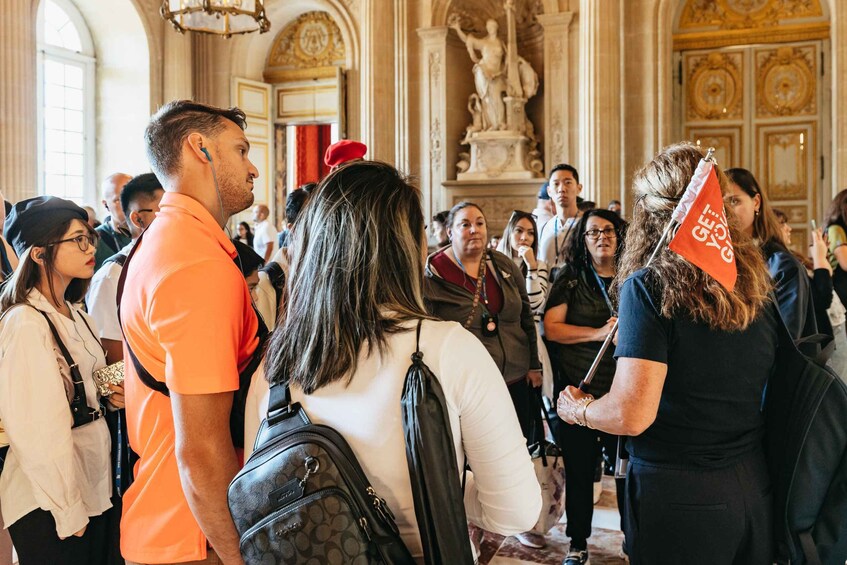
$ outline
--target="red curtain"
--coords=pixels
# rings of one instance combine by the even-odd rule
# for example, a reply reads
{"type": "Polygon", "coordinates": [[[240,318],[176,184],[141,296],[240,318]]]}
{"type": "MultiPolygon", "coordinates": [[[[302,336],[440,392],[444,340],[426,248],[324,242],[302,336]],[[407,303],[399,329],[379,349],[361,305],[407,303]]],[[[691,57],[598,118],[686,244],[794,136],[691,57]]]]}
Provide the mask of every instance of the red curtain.
{"type": "Polygon", "coordinates": [[[296,146],[295,150],[296,160],[296,186],[311,182],[318,182],[329,172],[329,168],[324,164],[323,158],[326,150],[331,143],[331,125],[314,125],[296,126],[296,146]]]}

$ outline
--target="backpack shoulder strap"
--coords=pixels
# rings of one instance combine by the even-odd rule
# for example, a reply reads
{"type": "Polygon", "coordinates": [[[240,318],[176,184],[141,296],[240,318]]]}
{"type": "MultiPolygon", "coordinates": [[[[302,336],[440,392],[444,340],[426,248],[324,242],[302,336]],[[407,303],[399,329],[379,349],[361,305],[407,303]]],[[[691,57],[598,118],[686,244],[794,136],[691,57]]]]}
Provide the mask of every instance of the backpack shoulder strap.
{"type": "Polygon", "coordinates": [[[120,306],[126,279],[130,262],[135,253],[140,247],[144,232],[142,232],[132,249],[124,261],[122,270],[118,282],[116,298],[117,304],[117,310],[119,326],[123,335],[125,344],[136,373],[140,381],[149,388],[166,396],[169,396],[169,389],[165,383],[154,378],[143,366],[138,359],[129,343],[124,332],[121,320],[121,313],[120,306]]]}
{"type": "Polygon", "coordinates": [[[110,263],[115,263],[122,267],[124,266],[128,258],[128,255],[119,252],[106,259],[103,263],[103,265],[110,263]]]}

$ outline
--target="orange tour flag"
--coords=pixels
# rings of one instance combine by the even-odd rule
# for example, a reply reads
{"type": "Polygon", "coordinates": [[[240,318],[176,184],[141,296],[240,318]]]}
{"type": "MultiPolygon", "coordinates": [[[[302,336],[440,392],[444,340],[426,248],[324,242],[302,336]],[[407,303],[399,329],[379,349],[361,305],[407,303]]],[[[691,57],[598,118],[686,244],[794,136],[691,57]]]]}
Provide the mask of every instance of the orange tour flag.
{"type": "Polygon", "coordinates": [[[680,226],[668,247],[710,275],[728,290],[733,291],[737,278],[737,272],[733,247],[728,228],[721,190],[712,161],[701,160],[672,217],[680,226]]]}

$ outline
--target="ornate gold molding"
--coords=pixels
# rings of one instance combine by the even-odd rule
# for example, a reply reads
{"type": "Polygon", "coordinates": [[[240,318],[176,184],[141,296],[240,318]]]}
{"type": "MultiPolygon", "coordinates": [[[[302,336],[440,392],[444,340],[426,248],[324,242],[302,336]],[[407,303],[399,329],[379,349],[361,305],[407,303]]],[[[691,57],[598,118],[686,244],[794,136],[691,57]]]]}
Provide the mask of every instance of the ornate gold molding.
{"type": "Polygon", "coordinates": [[[685,64],[687,79],[687,117],[691,120],[733,120],[743,117],[743,58],[741,52],[713,53],[704,54],[685,54],[685,64]]]}
{"type": "Polygon", "coordinates": [[[688,50],[708,49],[731,46],[762,43],[781,43],[825,39],[830,38],[830,23],[793,24],[781,25],[772,28],[756,29],[740,29],[673,34],[673,49],[677,51],[688,50]]]}
{"type": "Polygon", "coordinates": [[[756,52],[756,113],[759,118],[813,115],[817,113],[816,95],[817,75],[817,50],[813,44],[799,47],[785,46],[774,49],[760,50],[756,52]]]}
{"type": "Polygon", "coordinates": [[[327,12],[314,11],[303,14],[284,28],[275,38],[264,74],[265,80],[269,82],[280,82],[296,80],[304,80],[335,77],[335,67],[344,65],[346,53],[341,32],[338,26],[327,12]]]}
{"type": "Polygon", "coordinates": [[[787,20],[818,18],[824,16],[819,0],[688,0],[682,10],[679,21],[679,29],[692,29],[714,27],[721,29],[755,29],[775,26],[787,20]]]}
{"type": "Polygon", "coordinates": [[[333,66],[321,67],[301,69],[267,69],[263,74],[264,80],[269,83],[289,82],[319,79],[334,78],[337,72],[337,67],[333,66]]]}

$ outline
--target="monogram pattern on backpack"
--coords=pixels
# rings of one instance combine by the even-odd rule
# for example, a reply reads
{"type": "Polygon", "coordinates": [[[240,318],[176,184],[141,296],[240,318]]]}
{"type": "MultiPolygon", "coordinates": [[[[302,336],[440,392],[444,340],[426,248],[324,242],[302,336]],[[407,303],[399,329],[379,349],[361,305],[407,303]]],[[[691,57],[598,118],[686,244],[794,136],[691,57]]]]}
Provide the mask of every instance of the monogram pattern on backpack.
{"type": "MultiPolygon", "coordinates": [[[[270,459],[279,458],[282,463],[281,471],[269,473],[266,479],[257,483],[251,483],[249,489],[243,488],[241,483],[234,482],[232,486],[233,494],[241,499],[250,502],[244,506],[251,511],[235,518],[238,531],[242,532],[247,530],[251,524],[257,524],[263,517],[267,516],[278,508],[280,497],[283,493],[279,491],[295,479],[303,480],[307,471],[305,465],[307,459],[317,460],[317,471],[309,475],[303,487],[303,496],[307,496],[317,491],[344,483],[337,468],[332,462],[328,454],[316,444],[310,443],[292,447],[282,458],[280,454],[270,459]]],[[[268,470],[274,465],[267,465],[268,470]]]]}
{"type": "Polygon", "coordinates": [[[358,518],[354,514],[343,493],[338,489],[324,489],[307,498],[295,508],[270,515],[265,521],[259,523],[241,538],[241,552],[245,562],[253,564],[267,564],[290,563],[319,565],[332,564],[345,564],[366,565],[372,561],[368,553],[368,542],[357,522],[358,518]]]}

